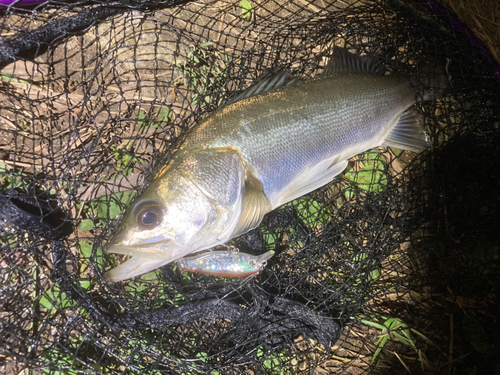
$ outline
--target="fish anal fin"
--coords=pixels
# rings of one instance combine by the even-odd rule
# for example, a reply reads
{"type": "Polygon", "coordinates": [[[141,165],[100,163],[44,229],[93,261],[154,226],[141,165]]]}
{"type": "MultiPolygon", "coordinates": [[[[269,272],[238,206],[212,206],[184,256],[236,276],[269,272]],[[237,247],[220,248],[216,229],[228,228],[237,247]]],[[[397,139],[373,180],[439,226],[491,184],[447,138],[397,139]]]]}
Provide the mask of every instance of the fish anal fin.
{"type": "Polygon", "coordinates": [[[417,152],[428,147],[429,143],[426,134],[423,129],[422,124],[423,120],[421,115],[414,110],[410,110],[403,113],[400,117],[397,124],[389,134],[384,141],[383,146],[387,146],[417,152]]]}
{"type": "Polygon", "coordinates": [[[381,76],[385,75],[385,66],[370,56],[362,56],[354,54],[343,48],[336,47],[331,58],[324,69],[323,75],[359,74],[365,74],[381,76]]]}
{"type": "Polygon", "coordinates": [[[346,168],[348,164],[347,160],[338,160],[341,159],[337,156],[323,161],[314,167],[305,175],[301,176],[301,178],[297,180],[295,184],[290,187],[285,195],[281,197],[279,205],[281,205],[294,200],[306,194],[323,186],[332,181],[333,178],[339,174],[346,168]]]}
{"type": "Polygon", "coordinates": [[[250,171],[247,171],[247,177],[245,183],[245,191],[242,204],[242,208],[240,217],[233,234],[234,237],[247,232],[253,229],[259,225],[264,215],[272,209],[270,201],[266,196],[263,189],[262,184],[250,171]]]}

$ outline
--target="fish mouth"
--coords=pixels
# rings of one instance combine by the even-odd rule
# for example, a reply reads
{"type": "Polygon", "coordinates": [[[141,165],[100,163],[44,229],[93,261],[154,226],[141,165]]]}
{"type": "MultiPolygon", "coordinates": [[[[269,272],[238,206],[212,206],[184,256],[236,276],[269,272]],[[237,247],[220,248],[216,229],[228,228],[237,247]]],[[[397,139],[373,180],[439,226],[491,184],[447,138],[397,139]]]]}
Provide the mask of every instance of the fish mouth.
{"type": "Polygon", "coordinates": [[[177,248],[176,243],[171,239],[163,239],[152,242],[156,239],[150,239],[141,243],[131,245],[115,244],[111,244],[107,247],[106,252],[110,253],[141,257],[153,260],[166,260],[170,259],[175,248],[177,248]]]}

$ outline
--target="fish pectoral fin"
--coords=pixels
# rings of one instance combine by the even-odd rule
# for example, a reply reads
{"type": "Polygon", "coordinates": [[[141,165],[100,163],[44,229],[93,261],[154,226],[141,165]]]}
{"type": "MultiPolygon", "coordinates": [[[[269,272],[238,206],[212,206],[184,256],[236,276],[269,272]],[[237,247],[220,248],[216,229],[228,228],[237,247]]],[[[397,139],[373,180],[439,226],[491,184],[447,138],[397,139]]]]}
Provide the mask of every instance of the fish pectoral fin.
{"type": "Polygon", "coordinates": [[[245,183],[245,192],[243,198],[241,214],[237,225],[233,233],[233,237],[234,237],[247,232],[257,227],[260,223],[264,215],[272,209],[270,201],[266,196],[263,190],[262,183],[254,176],[249,172],[247,172],[247,177],[245,183]]]}
{"type": "Polygon", "coordinates": [[[323,75],[361,74],[365,74],[381,76],[385,75],[385,66],[380,63],[370,56],[362,56],[354,54],[343,48],[337,47],[334,50],[332,58],[328,62],[323,72],[323,75]]]}
{"type": "Polygon", "coordinates": [[[410,110],[403,113],[399,119],[397,124],[384,141],[383,146],[387,146],[417,152],[429,146],[427,136],[421,125],[422,121],[422,116],[417,112],[413,110],[410,110]]]}
{"type": "Polygon", "coordinates": [[[137,276],[150,272],[172,261],[173,260],[154,260],[137,256],[134,256],[129,259],[116,267],[110,270],[105,273],[104,278],[107,282],[115,282],[128,279],[137,276]]]}
{"type": "Polygon", "coordinates": [[[320,163],[311,169],[306,175],[302,175],[300,179],[298,179],[294,185],[290,186],[286,194],[282,198],[282,200],[279,205],[281,205],[294,200],[314,190],[315,190],[328,183],[336,176],[342,172],[347,167],[348,163],[346,160],[338,161],[340,157],[336,156],[335,158],[325,160],[320,163]]]}

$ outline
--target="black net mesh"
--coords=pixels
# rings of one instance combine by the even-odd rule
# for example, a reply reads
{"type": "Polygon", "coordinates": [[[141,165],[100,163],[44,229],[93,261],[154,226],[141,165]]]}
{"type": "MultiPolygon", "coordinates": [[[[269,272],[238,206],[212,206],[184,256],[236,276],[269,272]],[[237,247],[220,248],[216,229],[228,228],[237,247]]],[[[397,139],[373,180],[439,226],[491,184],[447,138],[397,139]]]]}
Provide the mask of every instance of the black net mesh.
{"type": "Polygon", "coordinates": [[[24,0],[0,9],[0,184],[1,291],[0,296],[0,371],[9,374],[129,373],[134,374],[254,374],[391,372],[396,373],[493,373],[500,370],[497,363],[499,260],[499,161],[500,73],[497,63],[455,16],[433,0],[406,3],[398,1],[212,1],[187,3],[183,1],[65,2],[51,0],[22,7],[24,0]],[[302,80],[321,72],[335,45],[380,58],[389,71],[412,77],[427,89],[433,89],[428,64],[443,66],[451,84],[445,97],[416,105],[424,117],[433,147],[418,154],[387,148],[372,150],[351,160],[350,167],[330,184],[267,215],[260,227],[232,242],[238,249],[255,255],[273,249],[276,253],[259,275],[244,280],[182,273],[172,264],[138,278],[118,283],[105,283],[103,273],[123,259],[103,252],[126,206],[143,190],[154,167],[163,166],[191,126],[269,71],[285,68],[302,80]]]}

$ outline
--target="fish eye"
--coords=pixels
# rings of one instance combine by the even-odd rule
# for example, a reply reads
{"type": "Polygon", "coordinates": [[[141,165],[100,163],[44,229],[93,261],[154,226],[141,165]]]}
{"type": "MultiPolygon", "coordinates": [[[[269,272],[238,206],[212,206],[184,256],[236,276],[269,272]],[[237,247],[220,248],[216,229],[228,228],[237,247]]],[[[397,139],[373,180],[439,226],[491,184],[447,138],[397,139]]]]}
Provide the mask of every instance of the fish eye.
{"type": "Polygon", "coordinates": [[[159,224],[160,224],[164,216],[164,212],[161,206],[157,202],[153,201],[145,201],[139,203],[135,208],[136,216],[135,214],[137,224],[140,228],[145,229],[151,229],[155,228],[159,224]]]}
{"type": "Polygon", "coordinates": [[[248,261],[248,265],[252,267],[256,266],[257,262],[255,261],[257,260],[251,259],[248,261]]]}

